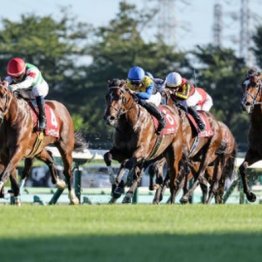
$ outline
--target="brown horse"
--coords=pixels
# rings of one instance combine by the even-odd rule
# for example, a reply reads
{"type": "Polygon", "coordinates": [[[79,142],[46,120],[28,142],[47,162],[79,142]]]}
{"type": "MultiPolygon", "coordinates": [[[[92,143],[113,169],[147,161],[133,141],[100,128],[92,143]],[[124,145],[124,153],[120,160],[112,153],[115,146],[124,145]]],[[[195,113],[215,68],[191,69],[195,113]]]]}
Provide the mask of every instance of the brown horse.
{"type": "Polygon", "coordinates": [[[18,97],[7,89],[4,85],[0,84],[0,117],[1,121],[0,132],[0,163],[4,166],[0,176],[0,192],[9,176],[16,199],[19,195],[19,187],[15,178],[11,175],[21,160],[25,158],[26,162],[24,177],[30,168],[34,157],[42,160],[49,166],[53,181],[58,188],[65,188],[65,183],[58,176],[54,167],[54,162],[52,156],[49,151],[44,148],[51,143],[57,147],[61,155],[64,165],[64,173],[68,187],[69,193],[69,199],[72,204],[77,204],[79,201],[75,195],[72,184],[73,180],[72,175],[72,152],[74,148],[81,146],[77,139],[75,140],[73,123],[70,114],[63,104],[56,101],[47,100],[46,103],[51,109],[52,124],[56,125],[58,132],[58,136],[46,135],[35,131],[35,121],[32,112],[33,107],[26,101],[18,97]]]}
{"type": "MultiPolygon", "coordinates": [[[[199,183],[206,184],[207,182],[204,175],[208,166],[212,163],[218,158],[216,153],[220,146],[222,141],[222,132],[218,121],[214,117],[211,113],[205,113],[208,121],[213,131],[213,135],[200,137],[191,123],[187,115],[184,110],[179,109],[180,116],[182,120],[183,125],[182,127],[183,133],[184,153],[190,167],[190,162],[199,162],[199,167],[196,173],[196,178],[194,183],[191,189],[185,194],[183,196],[180,201],[183,203],[187,203],[190,197],[195,189],[199,183]]],[[[171,106],[176,107],[176,105],[171,97],[173,91],[169,90],[165,90],[162,95],[166,98],[167,104],[171,106]]],[[[171,179],[171,184],[174,183],[171,179]]],[[[160,199],[162,196],[160,193],[160,199]]]]}
{"type": "Polygon", "coordinates": [[[261,137],[262,127],[262,81],[260,78],[256,78],[251,81],[248,80],[243,83],[243,91],[242,105],[243,109],[250,115],[250,123],[251,123],[249,131],[248,139],[249,145],[248,150],[246,153],[245,158],[242,164],[240,165],[239,170],[242,179],[243,185],[243,189],[248,201],[252,202],[256,202],[256,195],[252,192],[250,190],[248,186],[247,176],[246,171],[247,167],[258,161],[262,159],[262,141],[261,137]]]}
{"type": "MultiPolygon", "coordinates": [[[[155,131],[155,126],[152,116],[141,106],[136,102],[132,93],[126,87],[126,82],[122,80],[113,80],[108,82],[108,92],[106,96],[107,104],[104,117],[107,123],[115,128],[113,147],[109,152],[105,154],[105,159],[107,166],[111,166],[111,160],[114,159],[121,163],[120,171],[115,181],[116,189],[113,193],[113,199],[118,198],[122,191],[118,190],[120,186],[124,168],[128,166],[134,170],[134,180],[125,197],[123,202],[130,202],[134,192],[141,178],[141,170],[145,162],[153,159],[157,159],[164,154],[167,160],[170,171],[170,176],[174,182],[178,173],[179,163],[182,156],[183,145],[182,137],[181,120],[176,109],[165,106],[166,116],[168,115],[167,121],[170,121],[176,124],[176,129],[173,133],[158,136],[155,131]]],[[[173,203],[176,189],[176,182],[169,186],[173,203]]]]}
{"type": "MultiPolygon", "coordinates": [[[[223,203],[223,198],[225,183],[226,178],[231,179],[233,173],[237,147],[235,139],[231,131],[223,122],[219,121],[219,125],[221,129],[222,133],[222,139],[221,144],[216,153],[216,160],[209,164],[205,171],[206,183],[199,183],[203,193],[202,200],[203,203],[210,203],[212,199],[213,195],[215,195],[215,202],[219,204],[223,203]],[[208,193],[208,184],[210,185],[209,194],[208,193]]],[[[150,175],[151,189],[153,189],[153,176],[156,175],[156,188],[163,184],[166,188],[169,182],[168,179],[163,177],[163,165],[166,163],[164,158],[159,161],[155,162],[153,166],[151,166],[150,175]]],[[[200,166],[200,162],[194,161],[196,162],[190,161],[190,172],[184,170],[183,161],[181,161],[181,165],[180,172],[185,172],[185,178],[181,181],[180,188],[181,190],[183,186],[183,190],[185,195],[188,191],[188,181],[189,181],[196,177],[200,166]]],[[[156,202],[157,198],[158,191],[157,190],[153,202],[154,203],[156,202]]]]}

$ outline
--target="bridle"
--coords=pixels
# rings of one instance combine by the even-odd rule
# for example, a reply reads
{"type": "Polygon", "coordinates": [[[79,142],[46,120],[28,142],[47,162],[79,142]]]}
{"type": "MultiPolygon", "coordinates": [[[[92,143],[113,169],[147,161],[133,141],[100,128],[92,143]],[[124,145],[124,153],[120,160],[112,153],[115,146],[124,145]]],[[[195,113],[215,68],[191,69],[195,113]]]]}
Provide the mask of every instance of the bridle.
{"type": "MultiPolygon", "coordinates": [[[[121,103],[122,105],[120,109],[118,109],[115,107],[111,105],[111,107],[114,111],[118,112],[117,115],[117,119],[119,119],[122,115],[126,114],[129,109],[123,107],[123,105],[125,105],[129,103],[130,99],[129,98],[126,102],[125,99],[126,98],[122,93],[120,96],[121,103]]],[[[123,92],[123,93],[125,92],[123,88],[118,86],[111,86],[113,87],[109,87],[109,94],[111,90],[117,89],[121,89],[123,92]]]]}
{"type": "Polygon", "coordinates": [[[247,86],[246,88],[243,99],[242,100],[242,105],[246,107],[246,103],[245,103],[248,97],[250,97],[252,102],[251,103],[250,107],[251,111],[252,111],[255,105],[261,105],[262,103],[262,101],[257,101],[257,99],[260,94],[261,97],[262,93],[261,95],[262,89],[262,82],[260,81],[257,82],[255,87],[249,87],[251,88],[255,88],[257,89],[257,93],[256,91],[255,95],[251,94],[248,92],[247,91],[247,86]]]}

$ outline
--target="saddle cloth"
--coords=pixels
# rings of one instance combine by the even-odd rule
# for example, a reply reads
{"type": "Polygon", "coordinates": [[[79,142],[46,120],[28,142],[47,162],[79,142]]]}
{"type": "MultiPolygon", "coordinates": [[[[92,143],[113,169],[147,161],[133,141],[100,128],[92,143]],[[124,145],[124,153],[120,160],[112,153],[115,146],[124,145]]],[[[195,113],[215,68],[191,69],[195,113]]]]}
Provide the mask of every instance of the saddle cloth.
{"type": "MultiPolygon", "coordinates": [[[[46,122],[46,126],[45,133],[46,136],[50,136],[54,137],[59,138],[59,132],[57,119],[55,114],[53,110],[49,105],[45,103],[46,122]]],[[[32,105],[31,104],[30,109],[34,124],[34,127],[37,127],[38,123],[38,108],[32,105]]]]}
{"type": "Polygon", "coordinates": [[[199,133],[199,129],[197,124],[193,116],[189,114],[187,114],[187,116],[190,122],[193,126],[194,127],[196,132],[198,133],[198,137],[209,137],[213,136],[214,132],[208,120],[208,118],[205,111],[198,111],[200,117],[204,123],[205,125],[205,130],[204,130],[200,132],[199,133]]]}
{"type": "MultiPolygon", "coordinates": [[[[166,123],[165,127],[164,128],[161,132],[160,135],[164,135],[176,133],[178,128],[178,125],[176,121],[175,117],[170,109],[166,106],[160,105],[158,108],[161,112],[165,119],[166,123]]],[[[155,128],[156,129],[157,129],[159,124],[157,119],[156,118],[152,116],[155,128]]]]}

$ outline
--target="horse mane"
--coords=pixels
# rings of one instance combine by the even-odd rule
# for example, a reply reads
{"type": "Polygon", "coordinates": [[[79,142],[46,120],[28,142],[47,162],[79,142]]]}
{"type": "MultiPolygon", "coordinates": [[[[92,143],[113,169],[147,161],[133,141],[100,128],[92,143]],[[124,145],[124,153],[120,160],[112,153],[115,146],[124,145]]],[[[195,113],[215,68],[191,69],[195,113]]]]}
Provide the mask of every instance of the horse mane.
{"type": "Polygon", "coordinates": [[[126,80],[120,79],[114,78],[116,79],[108,80],[108,88],[121,87],[122,87],[126,84],[126,80]]]}

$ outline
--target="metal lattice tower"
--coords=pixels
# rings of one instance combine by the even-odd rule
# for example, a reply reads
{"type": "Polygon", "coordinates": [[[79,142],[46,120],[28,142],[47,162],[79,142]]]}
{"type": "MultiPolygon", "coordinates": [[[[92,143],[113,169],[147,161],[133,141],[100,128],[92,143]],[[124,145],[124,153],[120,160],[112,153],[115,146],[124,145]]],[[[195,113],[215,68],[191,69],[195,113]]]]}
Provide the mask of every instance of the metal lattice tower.
{"type": "Polygon", "coordinates": [[[250,47],[250,17],[249,0],[241,0],[240,15],[240,36],[239,53],[240,57],[246,58],[245,59],[246,63],[249,64],[250,64],[251,54],[249,49],[250,47]]]}
{"type": "Polygon", "coordinates": [[[223,26],[222,19],[223,15],[222,10],[222,6],[217,0],[217,2],[214,6],[214,16],[213,33],[213,42],[214,46],[221,47],[222,47],[222,36],[223,26]]]}
{"type": "Polygon", "coordinates": [[[165,43],[171,46],[175,46],[176,25],[175,16],[175,0],[158,0],[158,4],[159,10],[157,23],[158,31],[158,35],[162,38],[165,43]]]}

